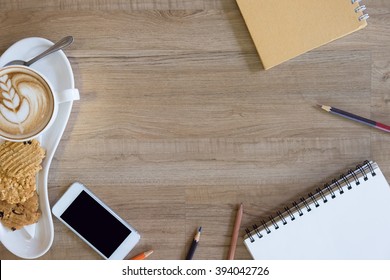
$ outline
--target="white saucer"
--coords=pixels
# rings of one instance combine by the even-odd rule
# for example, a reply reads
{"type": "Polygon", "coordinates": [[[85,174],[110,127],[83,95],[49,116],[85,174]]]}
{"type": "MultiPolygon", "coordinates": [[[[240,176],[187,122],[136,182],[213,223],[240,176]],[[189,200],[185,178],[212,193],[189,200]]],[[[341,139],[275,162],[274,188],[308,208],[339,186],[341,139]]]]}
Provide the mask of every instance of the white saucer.
{"type": "MultiPolygon", "coordinates": [[[[49,168],[54,154],[65,129],[67,123],[72,109],[73,101],[59,104],[59,108],[57,117],[51,128],[37,139],[46,151],[46,156],[42,163],[42,169],[37,176],[37,191],[39,195],[39,201],[42,214],[37,224],[27,226],[20,230],[12,231],[6,228],[0,223],[0,240],[7,249],[18,257],[31,259],[40,257],[50,249],[54,236],[53,222],[48,197],[47,183],[49,168]]],[[[47,77],[53,86],[53,90],[60,91],[67,89],[74,88],[74,78],[72,69],[69,61],[63,51],[59,51],[46,57],[31,65],[31,68],[36,69],[47,77]]],[[[33,37],[21,40],[12,45],[9,49],[4,52],[0,58],[0,67],[13,60],[28,60],[53,45],[53,42],[42,38],[33,37]]]]}

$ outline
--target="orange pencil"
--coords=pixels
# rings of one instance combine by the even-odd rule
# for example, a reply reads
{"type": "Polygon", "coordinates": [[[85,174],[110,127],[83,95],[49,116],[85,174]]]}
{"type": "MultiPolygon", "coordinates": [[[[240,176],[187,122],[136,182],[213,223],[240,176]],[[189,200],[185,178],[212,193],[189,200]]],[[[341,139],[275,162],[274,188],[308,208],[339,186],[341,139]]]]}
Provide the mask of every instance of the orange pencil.
{"type": "Polygon", "coordinates": [[[144,252],[131,258],[130,260],[143,260],[145,259],[153,253],[153,250],[149,250],[149,251],[144,252]]]}
{"type": "Polygon", "coordinates": [[[235,222],[232,235],[231,243],[228,255],[228,260],[233,260],[234,258],[237,242],[239,231],[243,214],[243,205],[241,202],[239,209],[238,209],[235,222]]]}

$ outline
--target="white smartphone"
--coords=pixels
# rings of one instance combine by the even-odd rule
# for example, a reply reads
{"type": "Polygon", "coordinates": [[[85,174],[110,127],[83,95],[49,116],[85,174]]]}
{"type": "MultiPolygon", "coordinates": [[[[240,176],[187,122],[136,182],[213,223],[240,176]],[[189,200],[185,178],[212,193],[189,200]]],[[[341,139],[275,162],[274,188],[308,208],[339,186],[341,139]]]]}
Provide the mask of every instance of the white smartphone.
{"type": "Polygon", "coordinates": [[[114,259],[124,259],[137,243],[140,239],[139,233],[129,224],[121,218],[95,195],[81,183],[75,182],[68,189],[62,197],[57,202],[52,209],[53,214],[83,240],[105,259],[113,260],[114,259]]]}

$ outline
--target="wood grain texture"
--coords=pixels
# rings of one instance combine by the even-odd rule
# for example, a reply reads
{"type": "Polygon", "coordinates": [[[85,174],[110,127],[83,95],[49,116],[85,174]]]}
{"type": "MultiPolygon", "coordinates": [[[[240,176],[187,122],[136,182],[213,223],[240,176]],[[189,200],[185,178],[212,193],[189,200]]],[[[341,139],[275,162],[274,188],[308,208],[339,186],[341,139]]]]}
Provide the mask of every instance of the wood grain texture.
{"type": "MultiPolygon", "coordinates": [[[[314,106],[318,103],[328,104],[390,124],[390,35],[388,31],[390,7],[390,1],[372,0],[367,5],[371,17],[367,28],[300,56],[268,71],[264,71],[242,17],[234,0],[138,1],[71,0],[53,1],[0,0],[1,15],[0,52],[4,51],[15,41],[32,36],[44,37],[54,41],[66,35],[74,35],[75,43],[65,51],[70,59],[82,100],[75,104],[66,130],[53,160],[49,176],[49,201],[54,204],[73,181],[80,181],[87,185],[103,200],[141,232],[142,239],[131,255],[150,249],[155,250],[149,259],[184,259],[197,227],[202,225],[202,236],[194,259],[226,259],[237,207],[241,201],[244,205],[244,215],[241,230],[267,216],[276,208],[337,176],[341,172],[366,159],[377,161],[385,175],[390,179],[390,146],[389,135],[320,111],[314,106]]],[[[55,219],[55,239],[51,249],[41,259],[99,259],[98,255],[55,219]]],[[[236,259],[251,259],[242,242],[238,242],[236,259]]],[[[0,245],[0,259],[16,259],[13,255],[0,245]]]]}

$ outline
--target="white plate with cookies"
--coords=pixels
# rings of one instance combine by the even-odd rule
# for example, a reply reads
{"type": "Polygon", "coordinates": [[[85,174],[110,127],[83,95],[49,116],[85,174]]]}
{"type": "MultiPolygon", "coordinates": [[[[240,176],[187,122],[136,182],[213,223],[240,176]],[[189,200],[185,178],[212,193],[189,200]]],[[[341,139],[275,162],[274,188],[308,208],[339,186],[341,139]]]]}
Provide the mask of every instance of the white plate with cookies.
{"type": "MultiPolygon", "coordinates": [[[[73,104],[73,100],[59,104],[58,108],[58,112],[54,121],[50,128],[42,134],[28,143],[21,143],[16,147],[5,147],[8,149],[39,149],[34,146],[38,145],[45,150],[45,156],[36,171],[35,180],[36,192],[26,205],[12,205],[12,214],[20,220],[24,218],[23,208],[35,207],[37,199],[40,214],[37,222],[30,225],[18,227],[13,227],[11,222],[0,222],[0,242],[11,252],[21,258],[31,259],[40,257],[46,253],[51,247],[54,237],[53,223],[48,196],[48,174],[51,162],[60,140],[67,124],[73,104]]],[[[74,89],[74,78],[72,69],[68,59],[63,51],[59,51],[46,57],[31,65],[30,67],[44,75],[50,82],[54,90],[61,91],[68,89],[74,89]]],[[[13,60],[28,60],[52,46],[53,42],[43,38],[31,37],[19,41],[14,44],[3,53],[0,58],[0,67],[13,60]]],[[[34,219],[29,212],[27,219],[34,219]]],[[[0,140],[0,145],[4,144],[4,140],[0,140]]]]}

